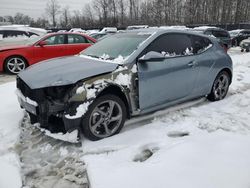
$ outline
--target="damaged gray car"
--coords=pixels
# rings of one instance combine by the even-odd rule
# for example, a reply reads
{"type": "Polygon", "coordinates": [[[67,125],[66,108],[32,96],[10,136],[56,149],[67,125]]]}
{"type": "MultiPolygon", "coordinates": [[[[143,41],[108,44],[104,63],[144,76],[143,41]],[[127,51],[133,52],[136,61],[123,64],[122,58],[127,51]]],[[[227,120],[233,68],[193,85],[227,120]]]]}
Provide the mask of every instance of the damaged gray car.
{"type": "Polygon", "coordinates": [[[205,96],[212,101],[220,100],[225,97],[232,79],[232,63],[231,59],[215,39],[186,31],[159,29],[143,29],[114,35],[100,41],[77,56],[58,58],[34,65],[19,74],[17,78],[17,92],[19,103],[29,114],[31,123],[38,123],[43,128],[48,129],[52,132],[59,132],[68,133],[78,130],[82,132],[84,136],[91,140],[97,140],[117,134],[122,128],[126,120],[136,116],[152,112],[182,102],[205,96]]]}

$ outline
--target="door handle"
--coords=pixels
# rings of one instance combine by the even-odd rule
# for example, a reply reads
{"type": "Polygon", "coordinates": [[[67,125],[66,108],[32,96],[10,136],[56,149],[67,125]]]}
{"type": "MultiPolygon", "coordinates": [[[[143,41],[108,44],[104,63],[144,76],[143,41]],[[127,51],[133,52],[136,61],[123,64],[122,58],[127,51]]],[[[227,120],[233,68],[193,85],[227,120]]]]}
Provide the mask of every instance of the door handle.
{"type": "Polygon", "coordinates": [[[189,67],[194,67],[198,65],[198,62],[194,61],[193,61],[189,63],[188,64],[189,67]]]}

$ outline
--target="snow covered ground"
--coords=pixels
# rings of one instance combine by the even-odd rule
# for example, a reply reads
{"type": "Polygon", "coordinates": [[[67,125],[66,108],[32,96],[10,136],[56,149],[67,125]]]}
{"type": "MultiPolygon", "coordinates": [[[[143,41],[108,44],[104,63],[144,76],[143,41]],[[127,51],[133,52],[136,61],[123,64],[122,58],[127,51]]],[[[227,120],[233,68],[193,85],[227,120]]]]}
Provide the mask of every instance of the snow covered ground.
{"type": "Polygon", "coordinates": [[[0,85],[0,164],[1,171],[0,176],[0,187],[18,188],[22,184],[21,177],[26,186],[43,187],[78,187],[86,183],[87,176],[91,188],[129,188],[164,188],[168,187],[175,188],[183,187],[192,188],[250,188],[250,80],[250,53],[240,53],[238,47],[229,51],[234,63],[234,77],[228,96],[222,101],[212,103],[207,101],[195,102],[193,106],[184,108],[180,105],[178,110],[171,110],[146,121],[127,124],[120,134],[94,143],[83,138],[81,145],[71,145],[67,143],[49,138],[30,125],[29,120],[25,117],[21,124],[23,113],[19,108],[14,92],[16,84],[12,83],[0,85]],[[23,152],[18,152],[17,145],[22,145],[23,152]],[[61,161],[72,161],[67,165],[62,165],[61,161]],[[21,156],[21,164],[17,154],[21,156]],[[83,169],[87,169],[88,177],[83,169]],[[31,171],[32,165],[36,171],[31,171]],[[76,176],[70,176],[71,171],[76,176]],[[80,176],[77,171],[81,171],[80,176]],[[60,182],[56,184],[50,182],[60,182]]]}

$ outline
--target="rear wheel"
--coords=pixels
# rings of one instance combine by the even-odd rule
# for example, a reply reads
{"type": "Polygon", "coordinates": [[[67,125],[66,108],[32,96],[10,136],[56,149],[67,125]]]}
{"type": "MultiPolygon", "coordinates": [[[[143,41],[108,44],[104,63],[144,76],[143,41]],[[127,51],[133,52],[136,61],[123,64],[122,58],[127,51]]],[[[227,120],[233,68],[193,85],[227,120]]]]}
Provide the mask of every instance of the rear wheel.
{"type": "Polygon", "coordinates": [[[126,108],[124,102],[118,97],[114,95],[105,95],[96,99],[90,106],[88,111],[84,116],[82,122],[82,128],[84,136],[93,141],[102,139],[113,135],[119,133],[123,126],[127,115],[126,112],[126,108]]]}
{"type": "Polygon", "coordinates": [[[27,62],[23,57],[17,56],[14,56],[7,58],[5,61],[4,67],[5,71],[11,74],[17,74],[22,71],[27,67],[27,62]]]}
{"type": "Polygon", "coordinates": [[[213,84],[213,86],[211,92],[208,96],[207,98],[211,101],[216,101],[224,99],[227,94],[229,88],[230,82],[230,78],[229,74],[225,71],[221,71],[217,76],[213,84]]]}

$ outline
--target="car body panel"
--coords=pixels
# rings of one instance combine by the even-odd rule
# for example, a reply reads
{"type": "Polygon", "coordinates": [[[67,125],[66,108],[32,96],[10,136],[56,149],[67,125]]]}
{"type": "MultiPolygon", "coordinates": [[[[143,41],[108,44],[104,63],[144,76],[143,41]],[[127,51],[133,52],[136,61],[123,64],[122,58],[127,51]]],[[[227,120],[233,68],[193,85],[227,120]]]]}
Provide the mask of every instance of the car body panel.
{"type": "Polygon", "coordinates": [[[82,57],[74,56],[68,56],[70,57],[58,58],[47,61],[41,62],[30,67],[27,70],[20,73],[19,76],[31,89],[36,89],[46,87],[73,84],[80,80],[94,76],[114,71],[118,65],[116,64],[108,63],[92,59],[82,57]]]}
{"type": "Polygon", "coordinates": [[[159,105],[160,104],[165,103],[183,98],[191,94],[193,90],[197,80],[197,76],[199,72],[199,68],[196,66],[192,67],[188,65],[196,60],[194,56],[189,56],[187,57],[166,58],[165,60],[157,62],[150,62],[150,61],[143,63],[138,63],[139,92],[139,96],[140,106],[141,110],[159,105]],[[183,76],[184,75],[190,79],[184,79],[183,76]],[[154,94],[157,93],[157,95],[154,94]]]}

